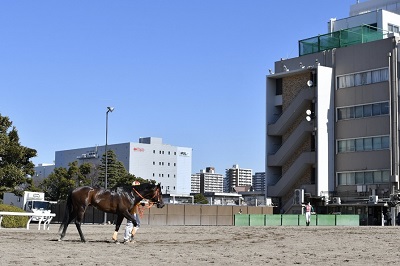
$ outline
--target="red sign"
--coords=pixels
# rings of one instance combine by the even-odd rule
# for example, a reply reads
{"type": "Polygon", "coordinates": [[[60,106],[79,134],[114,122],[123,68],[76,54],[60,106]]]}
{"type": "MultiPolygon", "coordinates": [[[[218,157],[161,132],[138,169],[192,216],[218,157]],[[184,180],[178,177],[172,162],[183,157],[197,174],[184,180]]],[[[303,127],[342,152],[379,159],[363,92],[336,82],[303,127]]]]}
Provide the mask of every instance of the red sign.
{"type": "Polygon", "coordinates": [[[139,152],[144,152],[144,148],[133,147],[135,148],[132,150],[139,152]]]}

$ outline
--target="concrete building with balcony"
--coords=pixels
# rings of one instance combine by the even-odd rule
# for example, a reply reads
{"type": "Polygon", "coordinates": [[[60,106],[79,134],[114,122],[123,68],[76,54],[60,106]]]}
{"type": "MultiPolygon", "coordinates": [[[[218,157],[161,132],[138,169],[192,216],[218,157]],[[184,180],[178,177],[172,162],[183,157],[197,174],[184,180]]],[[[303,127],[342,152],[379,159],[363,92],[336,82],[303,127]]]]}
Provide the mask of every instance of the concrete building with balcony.
{"type": "MultiPolygon", "coordinates": [[[[144,138],[140,138],[138,143],[128,142],[129,143],[112,144],[107,146],[107,150],[113,150],[116,155],[118,161],[122,162],[128,172],[144,179],[152,179],[161,183],[163,194],[190,194],[191,188],[192,148],[174,146],[163,143],[161,138],[149,137],[144,138]]],[[[61,167],[68,168],[68,164],[77,160],[79,164],[88,162],[99,166],[101,158],[105,152],[105,145],[67,150],[59,151],[55,151],[55,167],[61,167]]]]}
{"type": "MultiPolygon", "coordinates": [[[[362,224],[371,224],[380,219],[380,214],[389,210],[393,204],[393,196],[397,195],[399,188],[398,108],[399,64],[399,44],[398,25],[400,25],[400,15],[392,11],[399,11],[400,1],[374,1],[355,3],[350,9],[350,17],[342,19],[331,19],[328,24],[328,33],[299,41],[299,57],[278,60],[267,77],[266,98],[266,118],[267,122],[266,147],[266,170],[267,186],[266,197],[271,198],[274,204],[287,213],[302,213],[302,203],[311,201],[320,213],[339,211],[343,213],[359,214],[362,224]],[[390,10],[370,8],[375,5],[393,8],[390,10]]],[[[397,214],[397,207],[390,210],[397,214]]]]}
{"type": "Polygon", "coordinates": [[[255,191],[265,191],[265,172],[256,172],[252,177],[252,189],[255,191]]]}
{"type": "Polygon", "coordinates": [[[252,184],[252,169],[249,169],[241,168],[236,164],[231,167],[233,168],[226,169],[225,173],[226,171],[224,182],[224,192],[228,193],[231,192],[236,192],[235,187],[242,187],[249,186],[249,188],[252,184]]]}
{"type": "Polygon", "coordinates": [[[202,169],[199,173],[192,174],[191,181],[191,192],[194,193],[199,193],[203,194],[207,192],[211,192],[222,193],[223,191],[223,175],[221,174],[215,173],[215,168],[213,167],[207,167],[206,169],[202,169]]]}

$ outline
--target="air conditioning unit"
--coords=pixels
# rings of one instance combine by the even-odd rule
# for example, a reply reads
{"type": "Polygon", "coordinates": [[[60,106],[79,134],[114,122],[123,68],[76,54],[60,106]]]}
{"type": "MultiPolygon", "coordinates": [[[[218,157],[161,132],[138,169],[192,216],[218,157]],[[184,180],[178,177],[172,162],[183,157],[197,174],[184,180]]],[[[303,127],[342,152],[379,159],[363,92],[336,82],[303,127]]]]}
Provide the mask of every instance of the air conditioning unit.
{"type": "Polygon", "coordinates": [[[333,197],[332,199],[332,203],[335,204],[341,204],[341,198],[339,197],[333,197]]]}
{"type": "Polygon", "coordinates": [[[304,201],[304,189],[295,189],[294,196],[294,204],[297,205],[301,205],[304,201]]]}
{"type": "Polygon", "coordinates": [[[369,196],[369,203],[372,203],[377,204],[378,200],[378,196],[376,195],[373,195],[369,196]]]}

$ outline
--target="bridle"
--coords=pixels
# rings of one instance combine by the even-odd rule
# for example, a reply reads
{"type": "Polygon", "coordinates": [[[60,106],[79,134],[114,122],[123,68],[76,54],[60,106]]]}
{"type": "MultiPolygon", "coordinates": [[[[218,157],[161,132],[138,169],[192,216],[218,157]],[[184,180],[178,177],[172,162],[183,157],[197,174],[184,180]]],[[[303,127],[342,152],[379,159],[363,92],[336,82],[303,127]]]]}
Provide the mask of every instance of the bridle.
{"type": "Polygon", "coordinates": [[[157,186],[156,191],[152,198],[149,199],[142,196],[136,189],[132,187],[133,191],[143,200],[145,200],[149,201],[149,206],[151,207],[154,203],[159,204],[160,202],[159,198],[160,196],[160,192],[158,187],[157,186]],[[156,201],[152,200],[156,198],[156,201]]]}

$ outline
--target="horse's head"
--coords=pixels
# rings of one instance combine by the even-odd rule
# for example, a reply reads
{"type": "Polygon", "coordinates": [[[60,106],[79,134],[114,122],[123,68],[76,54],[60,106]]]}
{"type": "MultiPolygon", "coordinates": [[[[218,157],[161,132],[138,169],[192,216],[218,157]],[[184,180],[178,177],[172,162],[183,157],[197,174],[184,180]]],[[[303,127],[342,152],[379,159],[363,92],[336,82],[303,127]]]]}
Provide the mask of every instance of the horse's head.
{"type": "Polygon", "coordinates": [[[159,182],[156,187],[156,200],[157,208],[163,208],[164,206],[164,204],[162,196],[161,184],[159,182]]]}
{"type": "Polygon", "coordinates": [[[156,204],[158,208],[162,208],[164,207],[164,203],[163,201],[161,187],[160,183],[156,185],[151,183],[146,183],[136,186],[132,186],[133,191],[136,193],[138,202],[143,199],[147,200],[152,204],[156,204]]]}

